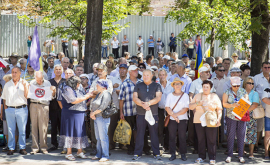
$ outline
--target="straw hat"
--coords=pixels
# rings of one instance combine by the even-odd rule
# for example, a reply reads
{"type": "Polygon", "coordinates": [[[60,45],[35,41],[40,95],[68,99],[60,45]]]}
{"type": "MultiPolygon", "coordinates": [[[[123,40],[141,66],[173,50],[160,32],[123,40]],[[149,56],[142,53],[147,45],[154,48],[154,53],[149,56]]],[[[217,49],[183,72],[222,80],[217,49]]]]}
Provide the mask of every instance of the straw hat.
{"type": "Polygon", "coordinates": [[[180,78],[176,77],[171,84],[172,88],[174,84],[174,83],[179,82],[181,82],[182,85],[184,85],[184,83],[181,79],[180,81],[180,78]]]}

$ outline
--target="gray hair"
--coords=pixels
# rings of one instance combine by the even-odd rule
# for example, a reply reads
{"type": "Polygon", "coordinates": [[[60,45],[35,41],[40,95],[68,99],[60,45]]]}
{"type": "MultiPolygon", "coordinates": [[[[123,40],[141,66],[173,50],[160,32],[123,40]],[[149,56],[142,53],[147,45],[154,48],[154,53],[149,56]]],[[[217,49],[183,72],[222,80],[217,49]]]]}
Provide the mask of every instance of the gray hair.
{"type": "Polygon", "coordinates": [[[173,56],[177,57],[178,59],[178,53],[177,52],[173,52],[172,55],[173,56]]]}
{"type": "Polygon", "coordinates": [[[70,87],[74,90],[76,90],[78,82],[79,83],[81,83],[81,79],[80,78],[76,76],[73,76],[69,78],[66,80],[66,85],[70,87]]]}
{"type": "Polygon", "coordinates": [[[35,72],[34,73],[34,78],[35,76],[35,79],[37,74],[41,74],[44,79],[44,73],[41,71],[37,71],[35,72]]]}
{"type": "Polygon", "coordinates": [[[84,72],[84,68],[82,66],[78,65],[77,64],[74,68],[74,70],[75,72],[77,68],[80,67],[83,69],[83,73],[84,72]]]}
{"type": "Polygon", "coordinates": [[[54,69],[55,71],[56,67],[60,67],[63,73],[63,67],[59,64],[55,65],[54,64],[54,69]]]}
{"type": "Polygon", "coordinates": [[[159,69],[158,74],[163,71],[164,71],[167,76],[167,72],[164,68],[160,68],[162,69],[159,69]]]}
{"type": "Polygon", "coordinates": [[[153,72],[149,69],[146,69],[142,72],[144,73],[145,72],[150,72],[153,76],[153,72]]]}
{"type": "Polygon", "coordinates": [[[20,58],[20,63],[23,62],[23,63],[27,63],[27,59],[23,58],[21,60],[20,58]]]}
{"type": "Polygon", "coordinates": [[[156,64],[154,65],[159,65],[159,61],[157,59],[153,59],[151,62],[151,65],[156,64]]]}
{"type": "Polygon", "coordinates": [[[66,58],[67,59],[69,63],[70,59],[67,57],[63,57],[62,60],[63,62],[66,58]]]}
{"type": "Polygon", "coordinates": [[[184,70],[186,66],[185,65],[183,61],[177,61],[176,63],[178,66],[183,68],[184,70]]]}
{"type": "Polygon", "coordinates": [[[210,64],[208,65],[214,64],[215,60],[213,57],[210,57],[206,58],[206,63],[210,64]]]}
{"type": "Polygon", "coordinates": [[[65,72],[66,74],[67,71],[71,71],[73,74],[74,76],[74,71],[72,69],[68,68],[65,72]]]}

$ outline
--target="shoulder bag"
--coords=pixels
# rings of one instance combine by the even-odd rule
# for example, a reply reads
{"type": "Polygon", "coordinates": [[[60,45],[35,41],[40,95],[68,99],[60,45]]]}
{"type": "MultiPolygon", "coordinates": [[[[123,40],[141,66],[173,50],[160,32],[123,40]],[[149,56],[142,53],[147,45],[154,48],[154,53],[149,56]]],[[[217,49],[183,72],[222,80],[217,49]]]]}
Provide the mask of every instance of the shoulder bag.
{"type": "MultiPolygon", "coordinates": [[[[206,111],[205,107],[202,105],[202,107],[205,113],[206,126],[209,127],[217,127],[216,125],[218,121],[217,116],[217,115],[216,111],[206,111]]],[[[204,94],[201,94],[201,101],[202,99],[202,95],[204,94]]]]}
{"type": "Polygon", "coordinates": [[[110,118],[110,117],[118,112],[116,107],[114,103],[113,102],[112,95],[111,97],[111,104],[109,104],[107,108],[102,112],[102,117],[105,118],[110,118]]]}
{"type": "MultiPolygon", "coordinates": [[[[261,103],[261,99],[258,106],[258,107],[253,110],[253,118],[255,119],[259,119],[264,117],[265,115],[265,111],[261,103]]],[[[254,94],[253,95],[254,97],[254,94]]]]}
{"type": "MultiPolygon", "coordinates": [[[[170,119],[170,115],[167,115],[165,118],[164,123],[164,127],[167,127],[169,123],[170,119]]],[[[179,98],[178,100],[172,109],[172,112],[176,106],[184,94],[184,92],[179,98]]]]}

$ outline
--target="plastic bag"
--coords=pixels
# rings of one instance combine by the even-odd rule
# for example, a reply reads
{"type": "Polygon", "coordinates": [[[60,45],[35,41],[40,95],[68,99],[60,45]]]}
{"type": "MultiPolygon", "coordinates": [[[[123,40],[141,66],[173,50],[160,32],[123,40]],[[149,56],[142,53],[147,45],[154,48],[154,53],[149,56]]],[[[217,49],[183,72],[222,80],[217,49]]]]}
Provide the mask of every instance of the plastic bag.
{"type": "Polygon", "coordinates": [[[152,112],[153,111],[149,110],[147,112],[146,110],[145,116],[145,120],[149,122],[148,123],[151,125],[154,125],[155,124],[155,120],[152,114],[152,112]]]}
{"type": "Polygon", "coordinates": [[[121,119],[118,123],[118,124],[115,130],[113,140],[114,142],[118,142],[118,143],[126,145],[126,144],[130,144],[130,142],[132,134],[132,130],[130,126],[127,121],[121,119]]]}
{"type": "Polygon", "coordinates": [[[206,125],[206,117],[205,119],[206,112],[200,117],[201,125],[202,127],[206,127],[207,123],[206,125]]]}

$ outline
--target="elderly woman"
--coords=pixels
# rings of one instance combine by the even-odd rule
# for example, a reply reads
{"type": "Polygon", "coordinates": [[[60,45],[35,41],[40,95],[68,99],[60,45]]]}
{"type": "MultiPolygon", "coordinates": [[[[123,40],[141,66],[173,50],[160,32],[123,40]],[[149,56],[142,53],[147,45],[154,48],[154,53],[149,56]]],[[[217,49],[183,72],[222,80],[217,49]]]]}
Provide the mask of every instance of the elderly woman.
{"type": "Polygon", "coordinates": [[[91,95],[92,94],[83,95],[81,91],[79,90],[78,89],[80,85],[81,81],[79,77],[75,76],[73,76],[66,80],[66,85],[63,90],[61,103],[62,103],[61,123],[60,134],[60,139],[59,146],[65,148],[67,148],[67,153],[65,157],[66,159],[71,160],[75,160],[75,158],[72,154],[72,148],[74,148],[78,149],[77,156],[77,157],[82,158],[86,158],[82,150],[82,148],[87,148],[85,147],[89,146],[88,139],[86,132],[84,118],[85,111],[87,110],[85,100],[87,100],[91,95]]]}
{"type": "Polygon", "coordinates": [[[177,130],[178,132],[179,148],[182,160],[185,161],[187,160],[186,155],[185,155],[187,151],[186,138],[186,133],[188,121],[187,110],[188,112],[189,102],[189,96],[181,90],[184,84],[183,80],[182,82],[177,76],[171,84],[175,91],[171,93],[167,96],[166,100],[165,109],[170,116],[170,120],[168,125],[169,135],[169,142],[170,140],[169,147],[171,156],[168,160],[172,161],[177,158],[176,157],[175,152],[176,150],[176,146],[175,141],[177,134],[177,130]]]}
{"type": "Polygon", "coordinates": [[[91,110],[90,117],[94,120],[95,134],[97,142],[96,146],[97,148],[97,152],[96,156],[91,159],[94,160],[98,160],[99,158],[99,162],[105,162],[109,160],[109,143],[108,132],[108,128],[110,124],[110,118],[103,118],[102,116],[102,112],[110,105],[111,101],[111,94],[108,92],[107,87],[108,89],[108,84],[106,81],[102,80],[98,80],[97,83],[96,87],[98,92],[99,92],[94,99],[91,105],[90,110],[91,110]]]}
{"type": "Polygon", "coordinates": [[[228,155],[225,162],[230,163],[233,155],[233,151],[234,145],[235,134],[237,134],[237,143],[239,160],[241,163],[245,163],[245,161],[243,157],[244,151],[244,144],[246,128],[246,123],[247,122],[238,120],[232,113],[233,109],[238,106],[239,106],[238,102],[241,98],[245,97],[248,101],[248,95],[245,89],[240,87],[241,83],[241,81],[240,77],[231,77],[230,79],[232,87],[226,90],[224,94],[222,99],[223,101],[223,107],[226,108],[226,113],[227,133],[227,139],[228,155]]]}
{"type": "Polygon", "coordinates": [[[249,157],[250,159],[254,159],[253,153],[255,144],[256,144],[257,138],[257,120],[253,118],[253,110],[257,108],[259,103],[259,97],[258,93],[253,90],[254,86],[254,82],[252,78],[250,77],[249,77],[245,79],[243,83],[243,88],[246,90],[249,97],[249,99],[252,104],[248,110],[250,113],[250,121],[246,123],[247,127],[245,143],[249,144],[249,148],[250,152],[249,153],[249,157]]]}
{"type": "Polygon", "coordinates": [[[107,66],[107,72],[109,76],[111,72],[112,71],[116,68],[113,60],[107,60],[105,65],[107,66]]]}
{"type": "Polygon", "coordinates": [[[194,123],[198,139],[198,152],[199,158],[194,162],[199,163],[203,163],[206,158],[206,144],[207,142],[207,147],[208,155],[210,160],[210,164],[215,164],[216,156],[216,147],[217,129],[220,125],[222,114],[222,107],[221,102],[219,98],[216,94],[210,92],[213,86],[212,82],[208,80],[204,80],[202,84],[203,93],[197,93],[189,105],[189,109],[191,110],[195,110],[194,115],[194,123]],[[202,127],[201,120],[200,121],[201,116],[207,111],[209,112],[212,111],[216,112],[217,116],[216,126],[214,127],[202,127]]]}

